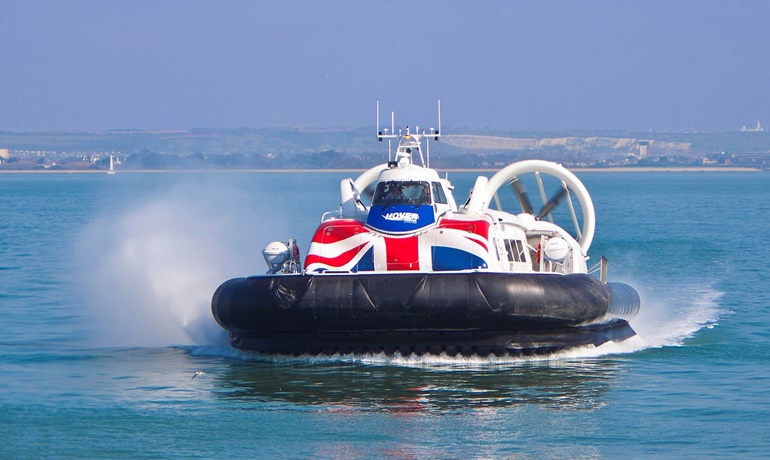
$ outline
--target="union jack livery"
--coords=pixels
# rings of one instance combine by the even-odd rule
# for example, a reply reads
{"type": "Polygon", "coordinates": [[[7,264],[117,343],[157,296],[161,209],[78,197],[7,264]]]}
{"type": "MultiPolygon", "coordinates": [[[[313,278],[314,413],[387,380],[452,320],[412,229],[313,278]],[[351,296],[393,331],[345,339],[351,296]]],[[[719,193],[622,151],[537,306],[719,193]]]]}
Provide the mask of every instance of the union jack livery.
{"type": "Polygon", "coordinates": [[[637,292],[625,283],[607,283],[605,258],[589,271],[587,259],[594,232],[594,208],[589,194],[578,178],[559,164],[531,159],[511,164],[489,178],[478,177],[466,201],[460,205],[455,201],[452,184],[429,167],[429,144],[440,139],[440,103],[438,131],[379,130],[379,103],[377,140],[397,141],[396,152],[389,152],[388,161],[340,183],[340,208],[324,214],[313,236],[302,266],[296,241],[270,243],[263,252],[269,268],[267,275],[230,280],[219,287],[212,301],[213,316],[229,333],[234,347],[272,353],[327,353],[364,351],[496,354],[551,350],[623,340],[635,334],[629,323],[641,306],[637,292]],[[527,193],[527,185],[539,194],[543,205],[536,213],[527,193]],[[555,219],[573,224],[571,232],[555,223],[555,219]],[[520,208],[517,212],[506,211],[512,204],[520,208]]]}
{"type": "Polygon", "coordinates": [[[305,271],[313,273],[337,272],[416,271],[443,271],[473,269],[485,269],[489,267],[488,257],[487,236],[490,223],[487,219],[469,219],[465,220],[441,218],[437,224],[417,235],[395,236],[372,231],[354,219],[341,219],[324,223],[317,229],[310,246],[309,253],[305,261],[305,271]]]}

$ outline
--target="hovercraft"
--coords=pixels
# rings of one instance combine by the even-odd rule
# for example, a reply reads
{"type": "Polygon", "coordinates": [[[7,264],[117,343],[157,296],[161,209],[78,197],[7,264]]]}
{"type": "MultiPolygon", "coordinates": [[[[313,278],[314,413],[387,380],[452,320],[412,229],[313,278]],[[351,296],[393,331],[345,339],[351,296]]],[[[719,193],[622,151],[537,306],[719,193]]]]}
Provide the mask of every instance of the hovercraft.
{"type": "Polygon", "coordinates": [[[610,341],[622,341],[636,334],[628,323],[640,309],[640,297],[631,285],[607,281],[607,263],[604,257],[589,270],[587,253],[594,235],[595,215],[591,198],[581,181],[564,167],[549,161],[523,160],[505,167],[491,177],[478,176],[464,205],[455,203],[452,184],[431,168],[423,155],[422,141],[440,140],[440,129],[415,134],[401,130],[379,131],[379,109],[377,139],[398,140],[394,158],[389,151],[389,161],[340,183],[341,203],[339,209],[323,215],[302,265],[296,241],[270,243],[262,252],[268,265],[268,274],[228,280],[215,291],[211,308],[216,322],[227,331],[234,348],[273,354],[398,353],[465,355],[523,355],[548,353],[578,346],[599,346],[610,341]],[[536,212],[527,193],[527,183],[539,192],[543,206],[536,212]],[[554,222],[558,204],[567,221],[572,221],[571,233],[554,222]],[[499,192],[512,190],[507,202],[499,192]],[[520,211],[505,211],[513,202],[520,211]],[[547,186],[555,189],[547,200],[547,186]]]}

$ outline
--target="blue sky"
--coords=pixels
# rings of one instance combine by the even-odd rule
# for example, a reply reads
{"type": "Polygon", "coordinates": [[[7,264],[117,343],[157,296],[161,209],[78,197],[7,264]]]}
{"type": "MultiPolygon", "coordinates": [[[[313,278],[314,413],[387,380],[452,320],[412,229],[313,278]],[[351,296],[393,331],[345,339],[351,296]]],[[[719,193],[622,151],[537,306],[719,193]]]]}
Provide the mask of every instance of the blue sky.
{"type": "Polygon", "coordinates": [[[377,1],[219,1],[159,0],[63,1],[1,0],[0,5],[0,130],[182,129],[199,128],[373,126],[376,100],[380,100],[383,119],[396,112],[396,124],[435,125],[436,100],[441,98],[443,127],[485,127],[516,130],[598,129],[731,131],[760,120],[770,125],[770,2],[762,1],[377,1]]]}

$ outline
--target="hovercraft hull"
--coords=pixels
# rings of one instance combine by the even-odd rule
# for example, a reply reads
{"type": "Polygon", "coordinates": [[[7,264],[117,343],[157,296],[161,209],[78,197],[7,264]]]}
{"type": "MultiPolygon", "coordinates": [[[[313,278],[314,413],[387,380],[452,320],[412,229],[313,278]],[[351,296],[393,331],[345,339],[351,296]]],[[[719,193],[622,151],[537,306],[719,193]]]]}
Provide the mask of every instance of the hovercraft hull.
{"type": "Polygon", "coordinates": [[[517,274],[473,271],[450,273],[325,274],[317,275],[272,275],[232,279],[221,285],[212,298],[212,311],[215,319],[229,333],[232,345],[237,348],[268,353],[298,354],[384,352],[479,355],[525,354],[544,353],[582,345],[598,346],[610,340],[621,341],[636,334],[627,322],[636,315],[640,304],[639,296],[632,287],[621,283],[604,283],[586,274],[517,274]]]}

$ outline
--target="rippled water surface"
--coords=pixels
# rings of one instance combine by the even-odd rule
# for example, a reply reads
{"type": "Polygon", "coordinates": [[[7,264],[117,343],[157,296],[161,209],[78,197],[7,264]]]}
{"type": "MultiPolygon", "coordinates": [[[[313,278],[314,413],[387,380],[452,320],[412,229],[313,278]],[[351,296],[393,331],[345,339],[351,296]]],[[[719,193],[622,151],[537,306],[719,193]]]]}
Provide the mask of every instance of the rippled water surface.
{"type": "MultiPolygon", "coordinates": [[[[770,423],[770,289],[767,285],[770,225],[770,176],[765,173],[578,173],[592,195],[597,212],[597,232],[590,254],[594,262],[603,254],[609,259],[610,278],[636,285],[642,296],[642,313],[631,323],[639,335],[620,344],[574,350],[546,358],[467,358],[367,355],[279,358],[234,351],[210,316],[209,301],[214,289],[227,278],[264,272],[260,249],[270,241],[296,237],[304,253],[321,214],[338,206],[339,181],[348,173],[230,173],[196,174],[0,174],[0,389],[0,457],[131,457],[256,458],[262,456],[344,458],[502,458],[766,457],[770,452],[766,428],[770,423]]],[[[476,174],[452,173],[458,199],[464,200],[476,174]]]]}

